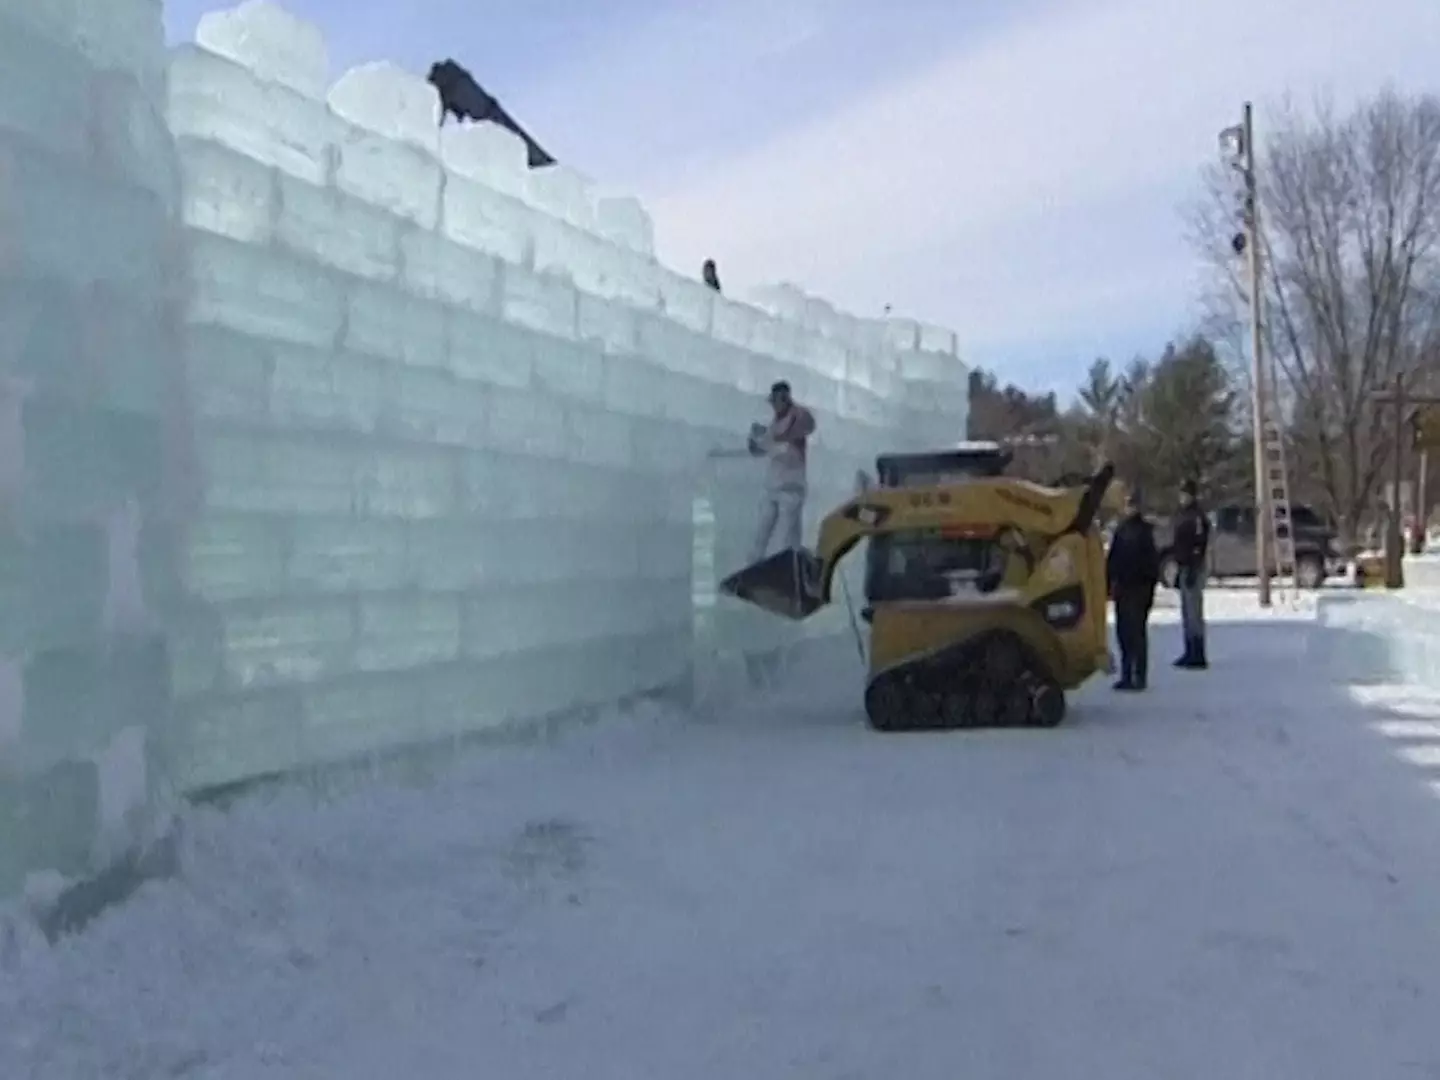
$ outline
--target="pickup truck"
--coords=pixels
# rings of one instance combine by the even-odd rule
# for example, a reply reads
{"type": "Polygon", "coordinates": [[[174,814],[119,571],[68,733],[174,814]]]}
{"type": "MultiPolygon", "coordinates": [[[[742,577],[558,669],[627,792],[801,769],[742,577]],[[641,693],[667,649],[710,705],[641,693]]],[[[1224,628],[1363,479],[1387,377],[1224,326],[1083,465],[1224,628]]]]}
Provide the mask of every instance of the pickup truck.
{"type": "MultiPolygon", "coordinates": [[[[1256,507],[1236,504],[1218,507],[1209,513],[1211,528],[1207,559],[1210,578],[1256,577],[1258,563],[1255,538],[1256,507]]],[[[1337,545],[1336,532],[1309,506],[1291,504],[1291,517],[1295,540],[1295,581],[1300,588],[1316,589],[1329,577],[1343,574],[1345,560],[1337,545]]],[[[1173,525],[1168,519],[1156,522],[1156,538],[1161,557],[1161,581],[1172,588],[1177,578],[1177,565],[1171,550],[1173,542],[1173,525]]],[[[1292,567],[1284,566],[1280,572],[1287,575],[1292,573],[1292,567]]]]}

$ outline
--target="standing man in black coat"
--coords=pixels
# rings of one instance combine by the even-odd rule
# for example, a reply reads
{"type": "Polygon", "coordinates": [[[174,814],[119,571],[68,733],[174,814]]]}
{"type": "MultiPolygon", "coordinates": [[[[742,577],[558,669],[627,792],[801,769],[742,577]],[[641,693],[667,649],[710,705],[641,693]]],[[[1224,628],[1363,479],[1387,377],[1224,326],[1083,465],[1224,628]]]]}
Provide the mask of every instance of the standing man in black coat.
{"type": "Polygon", "coordinates": [[[1181,508],[1174,525],[1173,554],[1177,568],[1176,586],[1180,595],[1184,651],[1174,666],[1184,669],[1207,669],[1203,600],[1205,580],[1208,575],[1207,558],[1211,523],[1197,499],[1197,484],[1188,479],[1181,487],[1181,508]]]}
{"type": "Polygon", "coordinates": [[[1159,576],[1159,558],[1151,522],[1145,518],[1139,491],[1133,488],[1127,497],[1125,517],[1115,530],[1107,557],[1107,575],[1109,591],[1114,603],[1117,636],[1121,654],[1121,676],[1114,689],[1122,691],[1137,691],[1146,689],[1148,670],[1148,621],[1159,576]]]}

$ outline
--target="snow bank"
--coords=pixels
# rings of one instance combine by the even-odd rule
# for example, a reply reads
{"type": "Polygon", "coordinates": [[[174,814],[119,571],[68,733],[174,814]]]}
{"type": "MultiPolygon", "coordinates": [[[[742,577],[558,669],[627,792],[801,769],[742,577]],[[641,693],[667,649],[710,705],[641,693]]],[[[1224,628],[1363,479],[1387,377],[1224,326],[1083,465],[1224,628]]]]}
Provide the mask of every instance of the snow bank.
{"type": "Polygon", "coordinates": [[[1059,730],[877,740],[862,725],[863,668],[842,650],[774,698],[757,697],[707,723],[656,710],[541,749],[478,754],[436,775],[321,798],[293,789],[186,821],[181,879],[160,883],[57,948],[0,947],[0,1075],[11,1079],[226,1077],[469,1080],[479,1076],[613,1080],[768,1080],[834,1077],[1401,1080],[1440,1060],[1437,802],[1392,751],[1440,715],[1435,702],[1406,702],[1407,720],[1353,704],[1300,661],[1305,625],[1242,611],[1254,590],[1216,590],[1210,673],[1177,672],[1164,662],[1180,644],[1173,618],[1152,632],[1157,664],[1146,695],[1116,694],[1099,678],[1076,694],[1073,717],[1059,730]]]}
{"type": "Polygon", "coordinates": [[[1440,589],[1409,588],[1398,594],[1371,592],[1325,596],[1318,607],[1317,622],[1329,632],[1314,636],[1314,655],[1332,679],[1348,682],[1390,682],[1440,689],[1440,589]]]}

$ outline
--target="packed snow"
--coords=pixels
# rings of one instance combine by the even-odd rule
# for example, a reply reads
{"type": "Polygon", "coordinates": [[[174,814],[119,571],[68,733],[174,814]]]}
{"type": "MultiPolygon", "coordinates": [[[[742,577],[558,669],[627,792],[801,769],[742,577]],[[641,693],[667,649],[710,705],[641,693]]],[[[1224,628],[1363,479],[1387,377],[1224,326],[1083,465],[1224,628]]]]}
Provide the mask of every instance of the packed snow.
{"type": "Polygon", "coordinates": [[[1076,695],[1071,720],[1058,730],[879,737],[863,727],[858,662],[838,651],[774,690],[720,713],[679,715],[655,707],[539,745],[481,752],[437,771],[326,793],[284,791],[185,821],[183,870],[54,948],[12,939],[0,984],[0,1077],[18,1078],[540,1078],[1097,1078],[1373,1080],[1440,1075],[1439,803],[1434,796],[1440,696],[1414,688],[1333,686],[1307,659],[1307,612],[1254,613],[1247,595],[1212,592],[1211,672],[1176,673],[1166,663],[1179,638],[1168,609],[1156,614],[1152,691],[1116,696],[1098,679],[1076,695]]]}

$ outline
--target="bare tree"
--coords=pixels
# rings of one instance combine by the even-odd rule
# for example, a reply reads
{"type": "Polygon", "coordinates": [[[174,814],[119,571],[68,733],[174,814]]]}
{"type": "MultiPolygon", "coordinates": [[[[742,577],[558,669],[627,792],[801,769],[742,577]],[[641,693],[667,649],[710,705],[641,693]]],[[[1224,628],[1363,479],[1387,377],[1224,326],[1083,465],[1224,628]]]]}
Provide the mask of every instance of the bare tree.
{"type": "MultiPolygon", "coordinates": [[[[1357,526],[1378,497],[1392,442],[1384,433],[1392,418],[1371,399],[1397,377],[1419,380],[1436,355],[1429,349],[1440,331],[1440,97],[1403,97],[1388,90],[1343,116],[1323,102],[1308,115],[1283,107],[1261,150],[1258,169],[1265,321],[1261,331],[1279,370],[1280,402],[1288,420],[1298,474],[1315,477],[1316,488],[1347,533],[1357,526]]],[[[1214,272],[1205,296],[1208,330],[1221,345],[1243,340],[1239,332],[1249,315],[1244,263],[1232,243],[1239,226],[1240,195],[1230,169],[1217,166],[1207,171],[1205,193],[1192,214],[1193,241],[1214,272]]]]}

